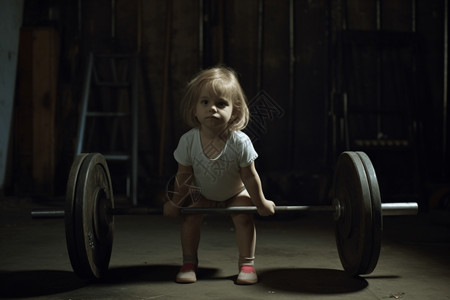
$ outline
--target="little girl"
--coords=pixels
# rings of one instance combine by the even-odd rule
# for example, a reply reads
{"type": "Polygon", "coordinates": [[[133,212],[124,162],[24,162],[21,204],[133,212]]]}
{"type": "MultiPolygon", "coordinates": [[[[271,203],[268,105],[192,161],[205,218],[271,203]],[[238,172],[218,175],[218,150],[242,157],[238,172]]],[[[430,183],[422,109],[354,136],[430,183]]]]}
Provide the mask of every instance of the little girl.
{"type": "MultiPolygon", "coordinates": [[[[274,214],[275,203],[265,198],[258,173],[255,168],[254,161],[258,156],[248,136],[240,131],[245,128],[249,120],[249,111],[244,93],[233,70],[221,66],[201,71],[187,86],[187,90],[181,105],[181,112],[185,122],[193,128],[182,136],[173,156],[178,163],[178,170],[175,178],[174,191],[171,201],[167,201],[164,206],[164,214],[169,217],[178,215],[180,206],[203,207],[256,206],[259,215],[266,216],[274,214]]],[[[231,214],[235,228],[239,254],[237,284],[254,284],[258,281],[254,265],[254,258],[256,238],[255,225],[251,214],[231,214]]],[[[184,215],[181,232],[181,238],[183,257],[183,265],[176,277],[176,283],[196,283],[196,272],[198,264],[197,252],[200,238],[200,231],[203,215],[184,215]]]]}

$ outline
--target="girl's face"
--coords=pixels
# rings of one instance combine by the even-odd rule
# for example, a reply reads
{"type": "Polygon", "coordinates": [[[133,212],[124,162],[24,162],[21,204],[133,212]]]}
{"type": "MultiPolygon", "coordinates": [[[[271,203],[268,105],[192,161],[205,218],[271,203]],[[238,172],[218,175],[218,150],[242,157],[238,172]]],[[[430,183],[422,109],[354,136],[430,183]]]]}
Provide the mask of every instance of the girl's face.
{"type": "Polygon", "coordinates": [[[231,102],[225,99],[219,97],[213,93],[212,93],[206,88],[202,88],[196,107],[196,113],[195,115],[200,123],[202,128],[205,127],[218,133],[226,129],[232,116],[233,106],[231,102]]]}

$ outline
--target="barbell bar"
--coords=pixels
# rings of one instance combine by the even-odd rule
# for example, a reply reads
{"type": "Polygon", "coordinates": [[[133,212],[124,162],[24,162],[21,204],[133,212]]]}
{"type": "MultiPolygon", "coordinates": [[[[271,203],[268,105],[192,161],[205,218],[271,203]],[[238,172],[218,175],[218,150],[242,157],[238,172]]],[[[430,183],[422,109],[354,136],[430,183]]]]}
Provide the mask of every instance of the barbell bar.
{"type": "MultiPolygon", "coordinates": [[[[335,222],[343,214],[342,210],[343,208],[338,204],[333,205],[301,206],[275,206],[275,213],[304,212],[332,212],[336,215],[335,222]]],[[[253,206],[239,206],[237,207],[215,208],[181,208],[181,214],[222,214],[245,213],[257,213],[257,208],[253,206]]],[[[396,203],[381,203],[382,216],[416,215],[418,212],[418,204],[415,202],[400,202],[396,203]]],[[[131,208],[113,208],[108,211],[109,214],[114,215],[160,215],[164,212],[159,208],[136,207],[131,208]]],[[[30,213],[33,218],[62,218],[66,215],[64,210],[35,210],[30,213]]]]}
{"type": "MultiPolygon", "coordinates": [[[[305,211],[312,212],[333,212],[335,223],[335,235],[338,252],[344,270],[353,276],[371,273],[377,264],[381,247],[382,221],[383,215],[413,215],[418,213],[418,203],[382,203],[375,171],[369,158],[365,153],[346,151],[339,155],[333,177],[332,193],[333,205],[311,206],[276,206],[276,213],[305,211]]],[[[83,153],[76,157],[69,173],[64,211],[32,211],[33,218],[52,217],[65,217],[66,242],[70,260],[75,273],[81,278],[90,279],[100,279],[107,272],[112,249],[114,225],[114,215],[143,214],[161,214],[161,210],[152,208],[115,208],[110,174],[105,158],[99,153],[83,153]]],[[[215,208],[181,208],[181,214],[217,214],[250,213],[256,212],[256,207],[241,207],[215,208]]]]}

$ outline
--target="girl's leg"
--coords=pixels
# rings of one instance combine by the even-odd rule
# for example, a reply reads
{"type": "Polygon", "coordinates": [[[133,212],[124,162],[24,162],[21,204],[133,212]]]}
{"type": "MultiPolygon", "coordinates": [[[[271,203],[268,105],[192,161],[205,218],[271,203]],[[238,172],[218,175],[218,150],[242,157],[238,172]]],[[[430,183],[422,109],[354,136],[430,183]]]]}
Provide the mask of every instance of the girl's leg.
{"type": "Polygon", "coordinates": [[[253,261],[255,253],[256,237],[256,232],[252,214],[233,214],[232,217],[235,226],[236,238],[239,252],[240,260],[240,266],[245,262],[248,264],[253,264],[253,261]]]}
{"type": "Polygon", "coordinates": [[[181,238],[183,257],[183,265],[180,271],[176,277],[176,282],[183,283],[193,283],[197,281],[196,275],[196,271],[198,264],[198,259],[197,252],[199,244],[200,238],[200,231],[203,218],[203,215],[184,215],[181,231],[181,238]]]}
{"type": "MultiPolygon", "coordinates": [[[[254,223],[253,214],[233,214],[232,217],[235,227],[236,237],[239,253],[239,268],[240,272],[237,281],[240,284],[252,284],[257,282],[257,277],[253,266],[254,264],[255,249],[256,243],[256,232],[254,223]]],[[[253,205],[247,193],[245,192],[237,196],[237,197],[230,201],[229,206],[249,206],[253,205]]]]}
{"type": "Polygon", "coordinates": [[[197,266],[198,261],[197,257],[197,253],[200,240],[200,232],[203,219],[203,215],[183,215],[183,221],[181,231],[181,240],[183,256],[183,264],[192,263],[197,266]]]}
{"type": "MultiPolygon", "coordinates": [[[[198,261],[197,256],[197,252],[200,240],[200,236],[201,226],[203,221],[204,215],[196,214],[189,214],[182,216],[183,220],[181,230],[181,240],[183,256],[183,264],[192,263],[197,266],[198,261]]],[[[191,207],[207,207],[211,206],[211,201],[206,199],[200,195],[191,195],[189,199],[190,203],[186,206],[191,207]]]]}

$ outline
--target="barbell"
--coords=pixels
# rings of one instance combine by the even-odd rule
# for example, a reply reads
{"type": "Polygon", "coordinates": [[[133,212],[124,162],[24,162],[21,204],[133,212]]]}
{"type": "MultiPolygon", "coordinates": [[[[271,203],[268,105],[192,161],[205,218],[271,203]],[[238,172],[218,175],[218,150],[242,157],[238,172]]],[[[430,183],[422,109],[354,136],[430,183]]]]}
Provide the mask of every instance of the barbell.
{"type": "MultiPolygon", "coordinates": [[[[339,155],[333,177],[332,194],[332,205],[308,206],[275,206],[276,213],[305,211],[312,212],[332,212],[335,222],[335,235],[338,252],[344,270],[353,276],[369,274],[374,270],[378,261],[381,247],[382,215],[413,215],[418,213],[418,204],[413,202],[397,203],[382,203],[375,170],[368,156],[363,152],[354,152],[346,151],[339,155]]],[[[107,273],[112,250],[114,223],[114,215],[161,214],[161,209],[133,207],[129,208],[115,208],[110,174],[105,158],[99,153],[84,153],[77,156],[72,165],[68,179],[64,211],[32,211],[33,218],[51,217],[64,217],[65,221],[66,242],[71,264],[76,274],[83,279],[100,279],[107,273]]],[[[215,208],[181,208],[181,214],[215,214],[256,213],[256,207],[248,206],[215,208]]]]}

